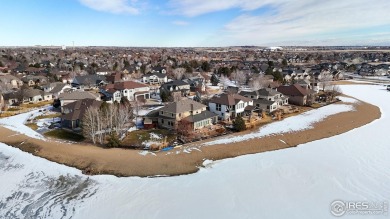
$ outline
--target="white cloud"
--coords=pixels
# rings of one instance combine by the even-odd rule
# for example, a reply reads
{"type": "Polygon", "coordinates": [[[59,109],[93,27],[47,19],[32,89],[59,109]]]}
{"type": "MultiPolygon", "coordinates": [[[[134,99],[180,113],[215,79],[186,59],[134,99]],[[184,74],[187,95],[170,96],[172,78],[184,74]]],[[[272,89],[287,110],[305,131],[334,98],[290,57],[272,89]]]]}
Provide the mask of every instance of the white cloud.
{"type": "MultiPolygon", "coordinates": [[[[329,0],[325,1],[311,0],[302,0],[298,1],[284,0],[227,0],[223,1],[211,0],[207,1],[189,0],[171,0],[170,4],[174,12],[186,16],[195,16],[207,13],[235,8],[242,10],[242,14],[229,22],[221,31],[226,39],[220,40],[229,44],[242,45],[260,45],[265,43],[280,42],[306,42],[311,41],[316,42],[337,44],[338,39],[344,43],[352,44],[366,38],[375,33],[379,33],[384,31],[374,27],[390,25],[390,19],[388,19],[388,8],[390,8],[390,1],[386,0],[378,0],[374,1],[366,0],[329,0]],[[257,14],[254,10],[265,7],[269,7],[276,11],[272,13],[257,14]],[[362,36],[349,36],[350,33],[360,33],[362,36]]],[[[378,41],[378,38],[371,38],[367,41],[378,41]]]]}
{"type": "Polygon", "coordinates": [[[184,15],[190,17],[217,11],[221,11],[233,8],[238,8],[244,11],[249,11],[254,10],[272,3],[276,3],[283,1],[288,1],[286,0],[278,0],[274,1],[270,0],[222,0],[224,1],[218,0],[209,0],[205,1],[193,0],[170,0],[168,4],[172,7],[175,13],[184,15]]]}
{"type": "Polygon", "coordinates": [[[82,4],[92,9],[99,11],[114,13],[119,14],[138,14],[140,10],[136,7],[137,1],[138,0],[130,0],[132,1],[124,0],[79,0],[82,4]]]}
{"type": "Polygon", "coordinates": [[[180,26],[187,26],[190,24],[188,22],[184,21],[176,20],[178,21],[175,21],[171,22],[175,25],[180,26]]]}

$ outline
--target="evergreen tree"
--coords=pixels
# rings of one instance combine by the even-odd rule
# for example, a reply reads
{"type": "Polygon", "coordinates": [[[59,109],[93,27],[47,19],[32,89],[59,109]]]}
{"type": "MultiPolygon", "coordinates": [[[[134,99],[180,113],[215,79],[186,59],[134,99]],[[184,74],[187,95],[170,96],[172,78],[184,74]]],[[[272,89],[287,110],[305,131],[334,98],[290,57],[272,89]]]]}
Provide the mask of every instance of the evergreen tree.
{"type": "Polygon", "coordinates": [[[219,82],[219,80],[218,76],[214,73],[214,75],[213,73],[210,80],[213,86],[217,86],[219,82]]]}
{"type": "Polygon", "coordinates": [[[206,61],[204,61],[201,66],[201,69],[206,72],[209,72],[211,69],[210,64],[206,61]]]}
{"type": "Polygon", "coordinates": [[[116,132],[112,132],[109,137],[108,140],[107,146],[110,147],[120,147],[120,141],[118,135],[117,136],[116,132]]]}
{"type": "Polygon", "coordinates": [[[288,64],[286,59],[283,59],[282,64],[283,67],[286,67],[288,64]]]}
{"type": "Polygon", "coordinates": [[[239,116],[234,120],[233,125],[234,129],[240,132],[241,131],[242,131],[246,130],[246,125],[244,119],[240,116],[239,116]]]}
{"type": "Polygon", "coordinates": [[[162,102],[167,102],[169,98],[168,94],[166,92],[162,91],[160,94],[160,99],[161,97],[162,102]]]}

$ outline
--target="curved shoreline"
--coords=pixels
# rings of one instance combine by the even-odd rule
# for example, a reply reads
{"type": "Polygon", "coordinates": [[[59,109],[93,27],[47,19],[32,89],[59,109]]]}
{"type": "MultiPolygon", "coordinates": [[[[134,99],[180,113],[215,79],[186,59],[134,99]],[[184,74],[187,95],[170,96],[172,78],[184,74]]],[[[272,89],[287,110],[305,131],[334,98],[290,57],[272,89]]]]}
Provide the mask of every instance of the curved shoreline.
{"type": "MultiPolygon", "coordinates": [[[[376,106],[361,101],[358,103],[350,104],[355,106],[355,111],[344,112],[332,115],[319,122],[314,124],[312,128],[295,132],[279,134],[228,144],[219,144],[208,146],[199,146],[207,141],[193,143],[185,145],[181,148],[166,152],[161,152],[154,156],[150,155],[144,156],[140,155],[139,151],[122,149],[106,149],[91,145],[83,144],[71,144],[49,140],[45,141],[36,139],[33,139],[0,126],[0,142],[16,147],[24,151],[49,160],[58,163],[77,168],[88,174],[96,175],[101,174],[108,174],[122,177],[127,176],[138,176],[142,177],[161,176],[169,176],[189,174],[197,172],[205,160],[218,160],[250,154],[258,153],[283,149],[292,147],[309,142],[326,138],[344,133],[367,124],[381,117],[380,109],[376,106]],[[190,153],[176,153],[187,148],[198,148],[190,153]]],[[[253,130],[234,134],[235,135],[241,135],[252,132],[253,130]]]]}

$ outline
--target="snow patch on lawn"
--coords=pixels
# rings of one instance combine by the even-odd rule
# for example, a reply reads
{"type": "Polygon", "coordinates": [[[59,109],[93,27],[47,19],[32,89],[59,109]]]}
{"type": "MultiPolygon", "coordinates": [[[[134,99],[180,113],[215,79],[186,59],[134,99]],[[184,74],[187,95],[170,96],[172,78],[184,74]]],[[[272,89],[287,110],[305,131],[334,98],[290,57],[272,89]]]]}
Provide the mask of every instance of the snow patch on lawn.
{"type": "Polygon", "coordinates": [[[158,156],[156,154],[147,150],[143,150],[145,151],[140,151],[139,154],[143,156],[145,156],[149,154],[153,155],[154,156],[158,156]]]}
{"type": "Polygon", "coordinates": [[[28,119],[37,117],[38,116],[43,114],[44,113],[41,108],[40,110],[35,110],[10,117],[0,119],[0,125],[1,125],[9,129],[25,135],[32,138],[39,139],[45,139],[42,135],[23,124],[26,123],[28,119]]]}
{"type": "Polygon", "coordinates": [[[240,142],[256,138],[259,138],[275,134],[279,134],[299,131],[309,129],[313,127],[312,125],[323,120],[328,117],[332,115],[344,112],[353,111],[354,107],[350,105],[340,104],[333,104],[318,109],[312,110],[296,116],[287,118],[281,121],[274,122],[265,126],[254,132],[248,134],[236,136],[223,137],[219,139],[205,143],[204,145],[226,144],[236,142],[240,142]]]}

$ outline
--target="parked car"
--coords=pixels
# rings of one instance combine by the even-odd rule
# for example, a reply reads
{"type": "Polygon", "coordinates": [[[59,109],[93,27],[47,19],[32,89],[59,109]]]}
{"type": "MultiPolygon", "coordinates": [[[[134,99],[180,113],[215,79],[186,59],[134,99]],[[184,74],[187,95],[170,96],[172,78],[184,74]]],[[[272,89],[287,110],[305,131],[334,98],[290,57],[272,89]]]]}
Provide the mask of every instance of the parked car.
{"type": "Polygon", "coordinates": [[[387,90],[390,91],[390,85],[387,85],[387,90]]]}

